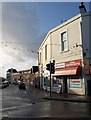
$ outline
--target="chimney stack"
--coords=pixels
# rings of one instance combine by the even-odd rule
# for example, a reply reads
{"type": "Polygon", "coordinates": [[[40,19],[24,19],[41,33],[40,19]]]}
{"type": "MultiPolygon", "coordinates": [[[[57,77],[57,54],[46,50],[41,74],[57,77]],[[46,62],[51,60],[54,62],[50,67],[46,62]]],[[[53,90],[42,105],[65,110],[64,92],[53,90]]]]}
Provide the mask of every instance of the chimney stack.
{"type": "Polygon", "coordinates": [[[86,9],[83,3],[84,2],[81,2],[79,7],[80,13],[85,13],[86,11],[86,9]]]}

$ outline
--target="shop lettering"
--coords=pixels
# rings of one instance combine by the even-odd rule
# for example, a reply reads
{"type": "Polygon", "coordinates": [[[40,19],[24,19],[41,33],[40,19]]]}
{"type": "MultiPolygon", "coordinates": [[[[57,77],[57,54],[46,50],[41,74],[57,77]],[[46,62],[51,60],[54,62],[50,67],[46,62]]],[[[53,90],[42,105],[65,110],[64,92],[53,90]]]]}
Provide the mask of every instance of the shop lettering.
{"type": "Polygon", "coordinates": [[[81,80],[79,79],[73,79],[71,80],[70,81],[70,88],[80,88],[81,86],[81,80]]]}
{"type": "Polygon", "coordinates": [[[80,80],[71,80],[72,83],[80,83],[80,80]]]}
{"type": "Polygon", "coordinates": [[[65,68],[65,63],[59,63],[61,64],[56,64],[55,68],[65,68]]]}
{"type": "Polygon", "coordinates": [[[66,68],[67,67],[76,66],[80,66],[81,64],[80,60],[73,60],[75,61],[70,61],[65,63],[66,68]]]}
{"type": "Polygon", "coordinates": [[[73,61],[66,62],[64,63],[56,64],[55,66],[56,70],[58,68],[60,68],[73,67],[77,66],[81,66],[81,60],[75,60],[73,61]]]}

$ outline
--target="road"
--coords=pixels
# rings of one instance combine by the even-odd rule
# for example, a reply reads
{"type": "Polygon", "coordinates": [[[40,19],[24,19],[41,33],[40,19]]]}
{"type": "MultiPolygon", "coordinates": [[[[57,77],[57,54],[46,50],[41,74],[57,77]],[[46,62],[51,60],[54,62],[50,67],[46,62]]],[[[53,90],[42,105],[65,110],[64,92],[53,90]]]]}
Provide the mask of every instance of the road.
{"type": "Polygon", "coordinates": [[[2,115],[3,119],[7,119],[12,118],[12,120],[15,118],[15,119],[19,119],[19,118],[23,120],[23,119],[36,118],[42,118],[57,119],[62,118],[60,119],[66,118],[64,119],[73,118],[78,118],[83,119],[83,118],[91,120],[91,104],[87,103],[68,102],[60,101],[55,101],[53,100],[51,101],[43,99],[43,97],[42,92],[37,91],[37,89],[31,89],[31,93],[29,93],[25,90],[19,90],[17,85],[10,85],[10,86],[2,90],[2,115]]]}

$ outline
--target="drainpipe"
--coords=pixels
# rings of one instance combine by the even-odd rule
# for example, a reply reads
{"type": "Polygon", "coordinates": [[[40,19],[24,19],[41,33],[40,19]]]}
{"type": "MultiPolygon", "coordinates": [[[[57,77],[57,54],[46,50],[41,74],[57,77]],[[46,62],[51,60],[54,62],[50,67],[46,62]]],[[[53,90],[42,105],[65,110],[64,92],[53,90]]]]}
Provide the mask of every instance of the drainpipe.
{"type": "Polygon", "coordinates": [[[85,73],[84,69],[85,65],[84,66],[85,56],[83,43],[83,36],[82,25],[82,21],[80,24],[81,37],[82,39],[81,38],[82,42],[82,80],[85,80],[83,81],[85,82],[82,81],[82,86],[83,84],[84,82],[84,86],[85,88],[83,88],[83,85],[82,88],[83,89],[85,89],[85,94],[86,96],[86,84],[85,73]]]}
{"type": "MultiPolygon", "coordinates": [[[[84,80],[82,81],[82,85],[83,85],[83,83],[85,84],[84,86],[85,88],[83,88],[83,86],[82,86],[82,89],[85,89],[85,95],[86,95],[86,80],[85,81],[84,60],[85,60],[85,54],[84,54],[84,45],[83,44],[85,43],[83,42],[83,30],[82,30],[82,22],[84,21],[81,19],[81,22],[80,22],[80,35],[81,35],[81,40],[82,40],[82,59],[83,61],[82,61],[83,63],[82,63],[82,80],[84,80]],[[84,82],[83,82],[84,81],[84,82]]],[[[86,12],[86,9],[84,5],[83,2],[81,2],[79,8],[81,15],[86,12]]],[[[81,16],[82,17],[82,16],[81,16]]]]}

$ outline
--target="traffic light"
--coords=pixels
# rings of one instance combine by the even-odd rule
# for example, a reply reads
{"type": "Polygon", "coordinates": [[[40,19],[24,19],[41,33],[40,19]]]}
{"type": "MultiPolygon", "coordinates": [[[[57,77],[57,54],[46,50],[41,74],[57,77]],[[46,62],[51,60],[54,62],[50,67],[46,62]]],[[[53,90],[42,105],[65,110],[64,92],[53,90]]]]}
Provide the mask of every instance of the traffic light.
{"type": "Polygon", "coordinates": [[[51,63],[51,73],[54,74],[55,70],[54,63],[55,62],[51,63]]]}
{"type": "Polygon", "coordinates": [[[32,66],[32,73],[36,74],[34,73],[38,72],[39,69],[38,66],[32,66]]]}
{"type": "Polygon", "coordinates": [[[55,71],[55,62],[51,63],[50,63],[46,65],[46,70],[48,70],[53,74],[55,71]]]}
{"type": "Polygon", "coordinates": [[[46,65],[46,70],[49,70],[50,72],[50,63],[46,65]]]}

